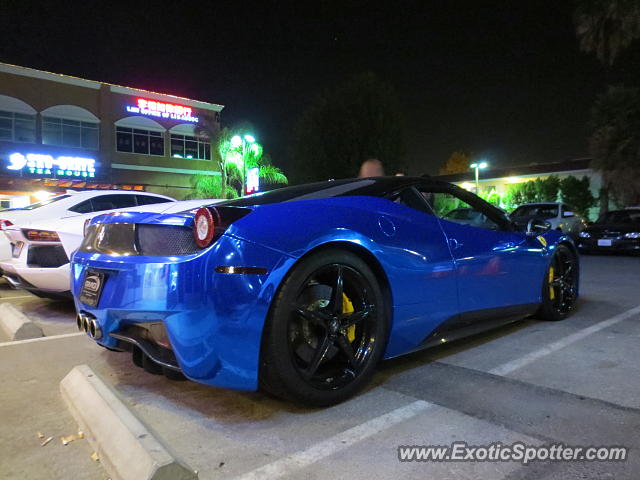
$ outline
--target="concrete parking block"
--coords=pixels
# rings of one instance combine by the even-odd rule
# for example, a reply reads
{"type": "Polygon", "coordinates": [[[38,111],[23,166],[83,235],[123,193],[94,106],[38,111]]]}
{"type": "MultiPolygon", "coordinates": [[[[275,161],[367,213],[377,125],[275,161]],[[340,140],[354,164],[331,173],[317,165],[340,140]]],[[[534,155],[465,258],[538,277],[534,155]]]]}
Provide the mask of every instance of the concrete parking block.
{"type": "Polygon", "coordinates": [[[10,341],[28,339],[42,337],[44,336],[42,329],[11,304],[7,303],[0,303],[0,328],[10,341]]]}
{"type": "Polygon", "coordinates": [[[80,365],[73,368],[60,383],[61,393],[71,412],[99,457],[101,462],[113,479],[130,480],[190,480],[199,478],[197,473],[175,457],[156,435],[135,416],[111,388],[104,382],[86,365],[80,365]]]}

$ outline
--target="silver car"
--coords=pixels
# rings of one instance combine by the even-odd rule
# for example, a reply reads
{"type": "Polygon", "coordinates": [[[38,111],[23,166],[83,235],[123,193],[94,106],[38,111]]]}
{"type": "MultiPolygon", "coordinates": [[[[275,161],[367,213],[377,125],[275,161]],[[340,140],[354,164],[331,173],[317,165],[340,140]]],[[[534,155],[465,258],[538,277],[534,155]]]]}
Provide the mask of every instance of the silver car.
{"type": "Polygon", "coordinates": [[[550,223],[552,229],[555,229],[569,235],[575,239],[579,234],[587,225],[587,220],[574,212],[574,210],[564,203],[558,202],[540,202],[523,204],[518,207],[510,214],[510,218],[518,225],[525,227],[529,220],[533,218],[542,219],[550,223]]]}

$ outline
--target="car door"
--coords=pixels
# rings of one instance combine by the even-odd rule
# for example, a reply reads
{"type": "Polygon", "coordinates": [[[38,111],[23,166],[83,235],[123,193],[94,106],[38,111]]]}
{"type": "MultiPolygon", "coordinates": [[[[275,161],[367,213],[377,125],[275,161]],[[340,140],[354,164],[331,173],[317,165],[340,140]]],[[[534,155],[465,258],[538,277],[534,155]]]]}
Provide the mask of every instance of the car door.
{"type": "Polygon", "coordinates": [[[477,314],[477,318],[515,314],[519,306],[524,310],[532,308],[540,299],[543,275],[546,269],[548,253],[545,240],[528,236],[523,232],[517,231],[504,214],[473,194],[452,185],[425,185],[418,188],[438,218],[445,234],[455,263],[460,311],[464,314],[477,314]],[[484,216],[487,220],[481,224],[467,224],[444,218],[454,208],[469,208],[484,216]]]}

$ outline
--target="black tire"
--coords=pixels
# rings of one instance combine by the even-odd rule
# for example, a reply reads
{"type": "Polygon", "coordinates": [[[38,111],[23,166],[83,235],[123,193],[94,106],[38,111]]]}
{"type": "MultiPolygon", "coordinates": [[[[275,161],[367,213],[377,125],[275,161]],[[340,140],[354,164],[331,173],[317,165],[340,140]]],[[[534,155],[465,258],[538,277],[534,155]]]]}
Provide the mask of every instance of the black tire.
{"type": "Polygon", "coordinates": [[[354,395],[368,384],[386,347],[389,330],[389,306],[374,273],[361,258],[352,253],[332,248],[313,254],[299,262],[283,281],[272,304],[263,335],[260,370],[260,384],[263,389],[275,396],[310,406],[321,407],[339,403],[354,395]]]}
{"type": "Polygon", "coordinates": [[[577,293],[579,277],[579,265],[577,256],[567,247],[563,245],[558,245],[555,250],[545,274],[543,281],[542,292],[542,303],[536,315],[540,319],[551,321],[557,321],[565,319],[574,309],[577,298],[577,293]]]}

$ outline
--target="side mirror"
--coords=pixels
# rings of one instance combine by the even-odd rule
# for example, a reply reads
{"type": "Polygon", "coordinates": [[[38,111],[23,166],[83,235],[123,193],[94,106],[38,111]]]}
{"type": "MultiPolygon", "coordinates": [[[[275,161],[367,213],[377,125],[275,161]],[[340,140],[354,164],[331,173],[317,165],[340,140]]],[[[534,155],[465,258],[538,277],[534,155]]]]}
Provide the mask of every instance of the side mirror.
{"type": "Polygon", "coordinates": [[[563,214],[563,217],[571,217],[575,216],[574,212],[569,211],[565,211],[563,214]]]}
{"type": "Polygon", "coordinates": [[[543,219],[537,218],[533,218],[528,221],[527,225],[526,234],[529,236],[536,236],[542,234],[546,232],[551,228],[551,224],[543,219]]]}

